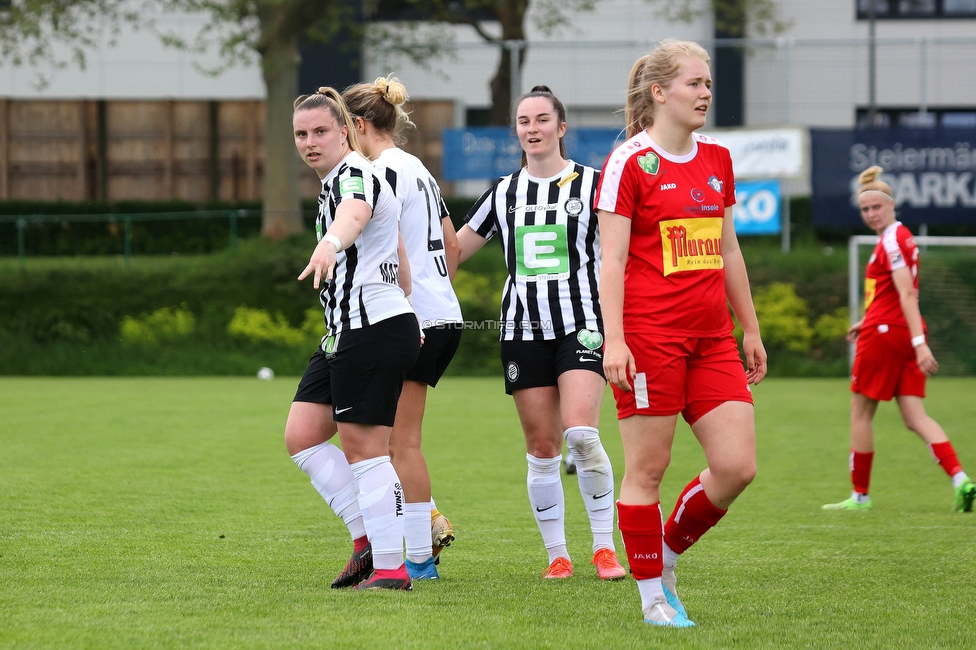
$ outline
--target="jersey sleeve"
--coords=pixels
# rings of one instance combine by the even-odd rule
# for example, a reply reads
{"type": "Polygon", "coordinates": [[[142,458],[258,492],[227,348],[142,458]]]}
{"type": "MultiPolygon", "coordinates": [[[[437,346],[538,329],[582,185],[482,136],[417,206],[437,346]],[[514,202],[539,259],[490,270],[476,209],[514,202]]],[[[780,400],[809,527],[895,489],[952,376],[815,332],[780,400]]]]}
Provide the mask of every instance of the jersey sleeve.
{"type": "Polygon", "coordinates": [[[906,246],[905,238],[898,236],[901,229],[897,229],[884,234],[882,238],[882,243],[888,260],[888,264],[891,271],[907,266],[905,245],[906,246]]]}
{"type": "Polygon", "coordinates": [[[726,207],[730,207],[736,203],[735,188],[735,178],[731,156],[728,152],[726,155],[726,177],[724,203],[726,207]]]}
{"type": "Polygon", "coordinates": [[[623,147],[617,147],[608,157],[600,176],[595,199],[595,209],[612,212],[628,218],[632,218],[638,203],[637,199],[638,183],[634,182],[633,173],[633,159],[623,147]]]}
{"type": "Polygon", "coordinates": [[[348,166],[339,173],[332,185],[331,191],[332,199],[337,207],[343,200],[357,199],[366,202],[372,211],[376,205],[379,194],[379,179],[372,174],[357,167],[348,166]]]}
{"type": "Polygon", "coordinates": [[[465,218],[465,222],[480,236],[486,239],[490,239],[498,231],[498,219],[495,208],[495,202],[493,198],[497,185],[497,181],[482,195],[469,211],[465,218]]]}

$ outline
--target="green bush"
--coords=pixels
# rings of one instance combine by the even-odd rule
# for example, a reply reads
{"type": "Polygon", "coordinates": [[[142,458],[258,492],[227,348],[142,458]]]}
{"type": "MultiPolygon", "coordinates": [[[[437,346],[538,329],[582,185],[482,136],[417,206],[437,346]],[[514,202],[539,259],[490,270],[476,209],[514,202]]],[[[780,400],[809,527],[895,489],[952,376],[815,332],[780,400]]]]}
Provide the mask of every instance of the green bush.
{"type": "Polygon", "coordinates": [[[119,327],[120,337],[124,343],[153,344],[163,341],[171,342],[188,337],[194,333],[196,326],[196,319],[183,302],[182,308],[171,309],[166,307],[160,308],[148,314],[143,314],[138,317],[124,316],[119,327]]]}
{"type": "Polygon", "coordinates": [[[235,309],[233,316],[227,326],[227,332],[237,338],[253,343],[268,343],[311,350],[319,343],[324,332],[323,312],[321,308],[309,308],[305,313],[305,318],[300,327],[293,327],[279,310],[273,316],[265,310],[240,306],[235,309]]]}
{"type": "Polygon", "coordinates": [[[808,321],[808,309],[806,303],[798,297],[792,284],[778,282],[757,289],[753,296],[756,312],[760,322],[764,344],[773,349],[783,349],[798,353],[807,353],[811,348],[814,332],[808,321]]]}

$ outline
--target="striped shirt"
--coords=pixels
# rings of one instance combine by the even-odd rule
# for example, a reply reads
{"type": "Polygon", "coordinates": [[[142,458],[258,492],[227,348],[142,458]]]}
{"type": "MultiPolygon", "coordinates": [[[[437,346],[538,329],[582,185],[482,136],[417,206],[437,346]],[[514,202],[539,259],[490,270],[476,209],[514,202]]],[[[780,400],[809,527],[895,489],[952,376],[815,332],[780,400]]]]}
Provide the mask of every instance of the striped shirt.
{"type": "Polygon", "coordinates": [[[525,168],[497,180],[479,199],[466,217],[467,224],[486,240],[499,233],[509,274],[503,290],[500,322],[501,340],[550,340],[584,329],[604,331],[599,302],[600,249],[597,219],[593,207],[594,194],[599,178],[598,170],[568,161],[566,166],[557,176],[541,179],[530,176],[525,168]]]}
{"type": "Polygon", "coordinates": [[[322,180],[322,191],[319,197],[319,211],[316,221],[316,231],[319,241],[334,221],[336,212],[342,201],[356,199],[365,201],[373,212],[359,237],[337,254],[332,282],[326,282],[320,292],[320,300],[325,310],[325,322],[328,336],[333,336],[345,329],[358,329],[397,315],[412,312],[398,283],[398,224],[400,205],[391,189],[368,160],[352,151],[322,180]]]}
{"type": "Polygon", "coordinates": [[[450,217],[437,183],[418,158],[398,148],[390,148],[383,151],[373,163],[390,185],[401,204],[400,231],[410,264],[413,308],[424,327],[461,321],[461,309],[449,276],[445,251],[442,219],[450,217]]]}

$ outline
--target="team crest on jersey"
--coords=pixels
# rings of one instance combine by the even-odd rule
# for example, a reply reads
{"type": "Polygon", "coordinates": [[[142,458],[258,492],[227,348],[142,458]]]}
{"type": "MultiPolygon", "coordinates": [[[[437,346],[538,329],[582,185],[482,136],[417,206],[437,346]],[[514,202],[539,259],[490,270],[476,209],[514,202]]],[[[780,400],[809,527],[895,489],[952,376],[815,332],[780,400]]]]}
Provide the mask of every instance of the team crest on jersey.
{"type": "Polygon", "coordinates": [[[717,192],[722,193],[723,181],[719,180],[715,175],[711,175],[707,181],[709,186],[717,192]]]}
{"type": "Polygon", "coordinates": [[[642,170],[649,174],[654,175],[658,173],[660,166],[660,159],[654,152],[648,152],[646,155],[638,157],[637,161],[642,170]]]}
{"type": "Polygon", "coordinates": [[[514,362],[509,362],[506,369],[506,373],[508,378],[510,382],[514,382],[518,379],[520,371],[518,365],[514,362]]]}
{"type": "Polygon", "coordinates": [[[574,218],[579,216],[583,210],[584,205],[581,199],[577,197],[571,197],[566,202],[564,207],[569,216],[574,218]]]}

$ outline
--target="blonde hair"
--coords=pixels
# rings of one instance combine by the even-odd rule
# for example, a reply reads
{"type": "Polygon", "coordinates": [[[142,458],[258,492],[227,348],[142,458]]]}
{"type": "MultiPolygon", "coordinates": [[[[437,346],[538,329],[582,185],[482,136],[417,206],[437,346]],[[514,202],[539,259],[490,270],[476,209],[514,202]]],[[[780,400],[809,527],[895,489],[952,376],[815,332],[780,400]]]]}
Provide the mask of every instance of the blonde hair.
{"type": "Polygon", "coordinates": [[[406,128],[415,127],[403,106],[409,99],[405,86],[391,74],[386,77],[378,77],[371,83],[360,83],[349,87],[343,92],[342,96],[352,114],[370,123],[376,129],[390,134],[395,144],[400,147],[407,140],[403,133],[406,128]]]}
{"type": "Polygon", "coordinates": [[[349,148],[366,157],[359,143],[355,124],[348,108],[338,91],[330,87],[320,87],[316,93],[300,96],[293,102],[294,112],[323,108],[329,111],[339,124],[347,127],[347,141],[349,148]]]}
{"type": "Polygon", "coordinates": [[[686,58],[698,58],[710,65],[710,58],[706,50],[695,42],[666,39],[648,54],[642,57],[634,64],[629,77],[627,98],[624,114],[626,126],[626,134],[629,138],[653,125],[655,104],[651,94],[651,87],[656,84],[666,88],[679,75],[682,60],[686,58]]]}
{"type": "Polygon", "coordinates": [[[880,175],[884,172],[883,168],[879,166],[872,166],[861,173],[859,177],[860,187],[858,194],[859,197],[865,193],[870,192],[878,192],[885,195],[888,199],[893,200],[893,193],[889,185],[884,181],[880,179],[880,175]]]}

